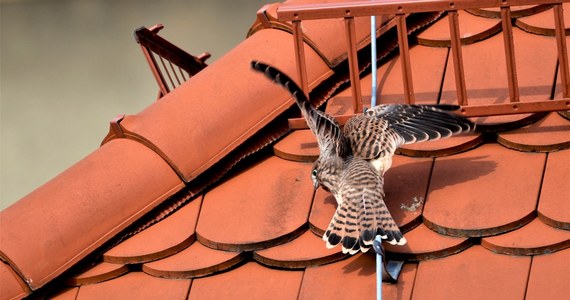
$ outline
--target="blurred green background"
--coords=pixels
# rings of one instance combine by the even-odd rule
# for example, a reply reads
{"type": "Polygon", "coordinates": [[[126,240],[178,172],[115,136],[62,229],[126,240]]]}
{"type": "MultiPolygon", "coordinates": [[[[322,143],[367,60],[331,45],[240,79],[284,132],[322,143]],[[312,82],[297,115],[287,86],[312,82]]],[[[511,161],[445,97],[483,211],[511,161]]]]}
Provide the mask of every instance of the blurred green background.
{"type": "Polygon", "coordinates": [[[139,47],[133,37],[133,30],[140,26],[151,26],[158,23],[166,25],[161,35],[194,56],[208,50],[212,55],[208,63],[213,62],[244,39],[258,9],[265,4],[278,1],[248,0],[212,0],[208,1],[186,0],[0,0],[0,210],[23,197],[96,149],[108,131],[109,121],[119,114],[135,114],[156,100],[158,89],[139,47]]]}

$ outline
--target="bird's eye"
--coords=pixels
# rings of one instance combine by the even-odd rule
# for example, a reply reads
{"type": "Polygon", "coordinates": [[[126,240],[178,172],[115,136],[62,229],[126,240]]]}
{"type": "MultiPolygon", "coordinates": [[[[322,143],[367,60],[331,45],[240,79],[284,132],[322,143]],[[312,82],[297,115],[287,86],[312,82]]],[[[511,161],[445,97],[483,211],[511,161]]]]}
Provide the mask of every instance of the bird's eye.
{"type": "Polygon", "coordinates": [[[313,179],[316,179],[317,177],[317,170],[315,169],[313,169],[311,175],[313,179]]]}

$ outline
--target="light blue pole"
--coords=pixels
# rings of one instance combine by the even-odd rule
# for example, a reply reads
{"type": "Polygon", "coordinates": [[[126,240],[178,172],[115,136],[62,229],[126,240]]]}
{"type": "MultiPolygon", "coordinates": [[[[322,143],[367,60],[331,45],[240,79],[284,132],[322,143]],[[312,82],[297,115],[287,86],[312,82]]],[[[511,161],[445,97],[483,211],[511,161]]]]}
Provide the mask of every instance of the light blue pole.
{"type": "MultiPolygon", "coordinates": [[[[371,99],[371,107],[376,106],[377,100],[377,58],[376,35],[376,16],[371,16],[371,59],[371,72],[372,76],[371,99]]],[[[375,242],[376,258],[376,269],[377,291],[377,300],[382,300],[382,279],[383,257],[382,240],[380,236],[376,236],[375,242]]]]}
{"type": "Polygon", "coordinates": [[[382,240],[381,238],[378,234],[375,239],[373,244],[375,252],[376,252],[376,269],[377,291],[377,297],[376,295],[377,300],[382,300],[382,284],[383,264],[384,250],[382,244],[382,240]]]}
{"type": "Polygon", "coordinates": [[[371,107],[376,106],[377,100],[376,94],[377,92],[377,57],[376,34],[376,17],[371,15],[371,67],[372,79],[371,102],[371,107]]]}

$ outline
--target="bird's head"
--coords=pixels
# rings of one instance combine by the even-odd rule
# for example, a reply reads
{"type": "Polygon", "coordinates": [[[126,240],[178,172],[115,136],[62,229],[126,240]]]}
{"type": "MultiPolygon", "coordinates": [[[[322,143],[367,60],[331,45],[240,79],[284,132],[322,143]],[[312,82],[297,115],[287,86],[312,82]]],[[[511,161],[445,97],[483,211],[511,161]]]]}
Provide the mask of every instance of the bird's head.
{"type": "Polygon", "coordinates": [[[330,157],[332,156],[323,157],[321,154],[315,163],[311,172],[311,177],[315,190],[320,186],[327,192],[333,192],[340,178],[341,173],[343,161],[340,157],[336,156],[330,157]]]}

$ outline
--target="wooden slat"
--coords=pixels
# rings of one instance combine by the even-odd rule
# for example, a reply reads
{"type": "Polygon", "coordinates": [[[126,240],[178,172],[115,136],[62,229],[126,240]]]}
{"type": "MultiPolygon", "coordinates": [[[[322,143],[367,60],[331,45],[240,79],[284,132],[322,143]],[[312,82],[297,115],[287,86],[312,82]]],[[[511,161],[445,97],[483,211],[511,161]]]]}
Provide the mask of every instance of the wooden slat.
{"type": "Polygon", "coordinates": [[[456,89],[457,91],[457,96],[459,105],[466,105],[468,104],[466,87],[461,45],[461,39],[459,27],[458,15],[457,11],[449,11],[448,14],[450,29],[450,35],[452,56],[454,65],[456,89]]]}
{"type": "Polygon", "coordinates": [[[301,21],[297,20],[292,22],[293,26],[293,32],[296,64],[298,72],[300,86],[307,95],[309,93],[308,86],[307,72],[306,67],[304,47],[303,36],[301,25],[301,21]]]}
{"type": "Polygon", "coordinates": [[[555,30],[558,49],[558,57],[559,63],[560,77],[562,85],[563,93],[563,97],[567,98],[570,97],[570,80],[568,63],[567,48],[565,34],[564,14],[563,10],[563,6],[560,4],[554,6],[555,30]]]}
{"type": "Polygon", "coordinates": [[[415,96],[413,87],[413,83],[409,50],[408,39],[408,35],[405,15],[396,15],[397,20],[398,42],[399,46],[399,50],[401,63],[405,97],[406,103],[411,104],[415,104],[415,96]]]}
{"type": "Polygon", "coordinates": [[[499,0],[460,0],[456,1],[442,0],[386,0],[384,1],[364,1],[315,4],[293,5],[283,5],[277,9],[278,19],[282,21],[323,19],[332,18],[357,17],[376,15],[387,15],[426,12],[470,9],[494,7],[534,5],[547,4],[558,4],[566,2],[568,0],[511,0],[507,1],[499,0]]]}
{"type": "Polygon", "coordinates": [[[348,17],[349,18],[344,18],[345,24],[348,52],[349,70],[351,86],[352,93],[354,104],[353,108],[355,113],[359,113],[362,112],[362,98],[357,56],[356,37],[355,29],[354,18],[348,17]]]}
{"type": "Polygon", "coordinates": [[[509,7],[501,7],[501,14],[503,33],[505,54],[507,71],[508,80],[509,96],[511,102],[519,102],[519,93],[515,54],[513,37],[511,16],[511,12],[509,7]]]}
{"type": "MultiPolygon", "coordinates": [[[[563,98],[565,99],[528,102],[511,103],[488,105],[464,106],[454,113],[456,113],[466,117],[472,117],[491,116],[502,115],[519,114],[540,112],[561,111],[570,110],[570,98],[563,98]]],[[[293,118],[288,120],[288,124],[290,128],[295,130],[308,128],[304,119],[302,118],[293,118]]],[[[332,117],[341,125],[344,125],[348,119],[349,119],[357,114],[352,114],[348,115],[340,115],[332,117]]]]}

